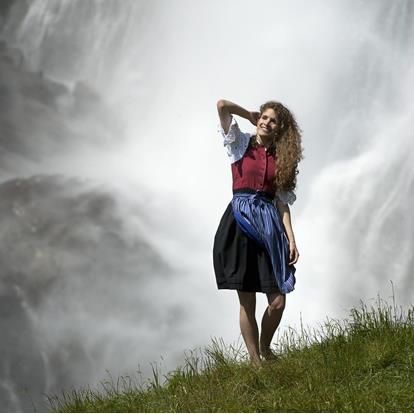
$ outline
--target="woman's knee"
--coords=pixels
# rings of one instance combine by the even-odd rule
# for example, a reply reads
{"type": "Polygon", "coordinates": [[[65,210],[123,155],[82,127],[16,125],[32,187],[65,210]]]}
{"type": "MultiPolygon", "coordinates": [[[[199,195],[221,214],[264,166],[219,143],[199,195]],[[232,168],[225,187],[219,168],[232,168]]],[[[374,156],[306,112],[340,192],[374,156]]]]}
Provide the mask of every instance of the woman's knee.
{"type": "Polygon", "coordinates": [[[286,295],[282,294],[277,294],[276,296],[272,297],[270,297],[268,303],[269,311],[272,312],[283,312],[285,308],[286,302],[286,295]]]}

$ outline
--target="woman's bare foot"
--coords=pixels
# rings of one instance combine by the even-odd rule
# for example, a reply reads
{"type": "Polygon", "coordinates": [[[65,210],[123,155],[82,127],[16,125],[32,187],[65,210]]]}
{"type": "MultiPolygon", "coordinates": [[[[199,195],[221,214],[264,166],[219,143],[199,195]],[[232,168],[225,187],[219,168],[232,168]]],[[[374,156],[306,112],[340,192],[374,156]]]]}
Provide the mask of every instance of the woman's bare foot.
{"type": "Polygon", "coordinates": [[[266,360],[274,360],[272,361],[279,359],[279,356],[273,352],[270,348],[271,347],[260,347],[260,355],[266,360]]]}
{"type": "Polygon", "coordinates": [[[258,356],[254,358],[251,358],[251,362],[254,367],[257,368],[261,368],[262,366],[262,362],[259,356],[258,356]]]}

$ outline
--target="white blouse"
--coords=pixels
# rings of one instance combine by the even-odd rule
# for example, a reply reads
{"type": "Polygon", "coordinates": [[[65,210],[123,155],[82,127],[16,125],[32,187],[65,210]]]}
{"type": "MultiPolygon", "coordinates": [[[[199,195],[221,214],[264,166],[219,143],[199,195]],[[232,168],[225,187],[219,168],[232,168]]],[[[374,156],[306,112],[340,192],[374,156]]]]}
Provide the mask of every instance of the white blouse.
{"type": "MultiPolygon", "coordinates": [[[[231,123],[227,135],[219,122],[218,127],[218,131],[223,139],[223,143],[227,150],[227,154],[232,164],[242,158],[249,144],[252,134],[242,132],[239,127],[235,118],[232,116],[231,123]]],[[[275,195],[274,202],[278,200],[282,201],[284,204],[288,204],[292,205],[296,199],[296,195],[291,191],[277,191],[275,195]]]]}

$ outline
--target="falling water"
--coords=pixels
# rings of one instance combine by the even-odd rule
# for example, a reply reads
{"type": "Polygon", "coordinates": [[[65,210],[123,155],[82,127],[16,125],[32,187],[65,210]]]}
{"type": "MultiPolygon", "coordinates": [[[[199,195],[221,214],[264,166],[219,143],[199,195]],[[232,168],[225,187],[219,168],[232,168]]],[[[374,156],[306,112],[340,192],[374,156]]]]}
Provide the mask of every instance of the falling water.
{"type": "MultiPolygon", "coordinates": [[[[233,292],[216,292],[211,254],[215,228],[231,196],[230,168],[215,129],[217,122],[215,103],[219,98],[231,99],[252,110],[271,97],[281,100],[293,110],[302,128],[306,159],[301,163],[296,203],[292,208],[293,224],[301,256],[296,291],[289,297],[282,328],[304,322],[313,326],[328,316],[343,317],[352,304],[381,295],[388,298],[392,279],[399,305],[411,303],[412,228],[413,184],[413,142],[408,132],[414,113],[409,87],[414,81],[413,3],[409,0],[383,1],[313,1],[209,2],[175,1],[20,0],[3,2],[0,11],[0,161],[1,254],[0,289],[1,364],[0,401],[3,410],[27,411],[44,406],[43,392],[50,395],[72,386],[95,385],[110,371],[114,377],[140,370],[149,376],[149,362],[163,360],[165,370],[174,368],[186,349],[206,345],[216,335],[231,343],[238,338],[237,300],[233,292]]],[[[242,119],[239,124],[246,130],[253,128],[242,119]]],[[[263,296],[257,305],[264,307],[263,296]]]]}

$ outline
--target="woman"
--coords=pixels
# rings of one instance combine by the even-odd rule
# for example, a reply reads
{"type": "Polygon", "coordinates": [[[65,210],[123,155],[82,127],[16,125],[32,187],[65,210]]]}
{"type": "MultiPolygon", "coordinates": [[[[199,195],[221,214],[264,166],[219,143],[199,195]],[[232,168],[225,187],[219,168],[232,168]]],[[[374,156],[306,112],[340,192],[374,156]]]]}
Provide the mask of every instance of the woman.
{"type": "Polygon", "coordinates": [[[279,102],[271,101],[267,102],[260,107],[260,112],[248,111],[236,104],[226,100],[219,100],[217,106],[220,122],[219,129],[231,163],[233,182],[233,197],[221,220],[214,239],[213,258],[218,289],[232,289],[237,290],[240,303],[240,324],[241,332],[252,362],[256,366],[261,366],[261,356],[267,360],[275,357],[270,348],[272,338],[280,322],[285,306],[286,294],[294,289],[295,279],[295,264],[299,257],[291,222],[289,205],[297,199],[293,191],[296,185],[297,166],[302,158],[301,136],[300,130],[292,113],[279,102]],[[258,327],[255,317],[256,292],[266,293],[269,304],[262,317],[260,339],[258,327]],[[256,134],[242,133],[233,115],[237,115],[247,119],[256,127],[256,134]]]}

